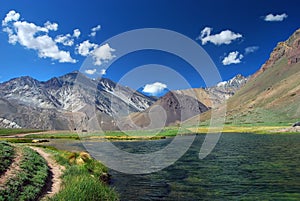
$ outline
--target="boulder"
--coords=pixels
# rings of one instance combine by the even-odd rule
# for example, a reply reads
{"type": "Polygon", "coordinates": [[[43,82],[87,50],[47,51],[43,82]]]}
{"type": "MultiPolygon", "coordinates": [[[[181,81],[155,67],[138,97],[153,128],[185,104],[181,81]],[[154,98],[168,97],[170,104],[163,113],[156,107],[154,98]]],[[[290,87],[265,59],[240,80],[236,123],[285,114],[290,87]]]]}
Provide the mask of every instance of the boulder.
{"type": "Polygon", "coordinates": [[[295,122],[297,123],[294,123],[292,127],[296,127],[300,126],[300,122],[295,122]]]}
{"type": "Polygon", "coordinates": [[[49,142],[49,140],[45,139],[34,139],[33,138],[32,143],[36,143],[49,142]]]}

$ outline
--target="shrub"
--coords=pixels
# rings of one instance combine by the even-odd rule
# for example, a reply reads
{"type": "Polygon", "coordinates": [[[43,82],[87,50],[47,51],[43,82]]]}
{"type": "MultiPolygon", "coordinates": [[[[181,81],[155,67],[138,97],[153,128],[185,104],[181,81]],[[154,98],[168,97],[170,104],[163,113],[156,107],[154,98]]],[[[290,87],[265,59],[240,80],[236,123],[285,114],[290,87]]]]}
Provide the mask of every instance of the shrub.
{"type": "Polygon", "coordinates": [[[4,189],[0,191],[0,200],[15,200],[23,201],[32,200],[36,200],[41,194],[46,181],[48,176],[49,169],[45,160],[45,159],[36,152],[26,146],[23,150],[23,157],[20,164],[21,171],[20,171],[13,177],[8,180],[5,185],[4,189]]]}
{"type": "Polygon", "coordinates": [[[0,142],[0,175],[2,175],[11,164],[13,160],[14,156],[14,147],[9,144],[5,142],[0,142]]]}

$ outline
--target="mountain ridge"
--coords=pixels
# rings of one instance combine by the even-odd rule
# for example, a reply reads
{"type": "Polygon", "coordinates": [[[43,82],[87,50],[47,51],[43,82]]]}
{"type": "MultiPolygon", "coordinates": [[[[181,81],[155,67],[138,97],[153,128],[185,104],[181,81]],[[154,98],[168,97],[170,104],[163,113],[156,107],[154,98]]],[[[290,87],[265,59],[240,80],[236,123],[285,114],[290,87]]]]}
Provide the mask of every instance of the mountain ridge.
{"type": "Polygon", "coordinates": [[[59,77],[55,77],[45,81],[39,81],[28,76],[23,76],[9,80],[0,84],[0,95],[3,101],[0,117],[14,122],[22,127],[53,129],[76,129],[76,125],[72,125],[72,112],[80,113],[84,116],[84,108],[87,105],[99,114],[112,117],[115,114],[119,114],[127,115],[131,112],[141,111],[149,107],[155,100],[133,90],[129,88],[118,85],[112,81],[105,78],[98,80],[93,80],[80,73],[75,71],[59,77]],[[57,120],[45,117],[52,115],[62,117],[57,120]],[[8,107],[8,103],[12,103],[11,110],[6,110],[3,108],[8,107]],[[113,99],[116,100],[113,104],[109,101],[113,99]],[[126,108],[120,111],[118,108],[126,108]],[[39,119],[46,119],[41,122],[39,119]]]}
{"type": "MultiPolygon", "coordinates": [[[[247,82],[235,95],[228,99],[227,104],[219,107],[220,109],[226,107],[227,112],[225,124],[242,125],[255,125],[268,124],[266,125],[291,124],[300,120],[300,109],[298,105],[300,98],[300,29],[297,29],[285,42],[279,42],[270,54],[270,58],[264,63],[258,71],[251,76],[247,82]]],[[[210,111],[200,116],[196,116],[187,121],[191,124],[194,124],[200,117],[202,121],[207,122],[210,118],[210,111]]]]}

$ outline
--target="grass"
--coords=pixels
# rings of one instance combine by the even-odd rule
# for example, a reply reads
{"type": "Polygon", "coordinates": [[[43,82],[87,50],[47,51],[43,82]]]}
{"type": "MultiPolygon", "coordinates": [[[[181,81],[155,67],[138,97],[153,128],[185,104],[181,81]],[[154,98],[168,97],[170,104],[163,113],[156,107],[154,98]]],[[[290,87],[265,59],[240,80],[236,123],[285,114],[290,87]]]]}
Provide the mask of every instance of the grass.
{"type": "Polygon", "coordinates": [[[49,169],[45,160],[45,159],[36,152],[31,149],[27,147],[22,148],[23,153],[23,157],[20,166],[21,170],[13,177],[9,178],[5,184],[5,188],[0,191],[0,201],[9,200],[17,200],[21,201],[30,200],[37,200],[41,194],[46,181],[48,176],[49,169]]]}
{"type": "Polygon", "coordinates": [[[11,164],[13,160],[14,156],[14,147],[9,144],[4,142],[0,142],[0,175],[2,175],[11,164]]]}
{"type": "MultiPolygon", "coordinates": [[[[277,133],[273,131],[275,131],[279,129],[286,128],[286,126],[263,126],[245,125],[240,126],[228,125],[230,126],[226,125],[221,130],[222,133],[249,133],[264,134],[277,133]]],[[[207,133],[209,132],[209,127],[192,127],[188,129],[194,133],[207,133]]],[[[221,129],[219,128],[210,128],[211,129],[210,132],[212,133],[215,131],[221,129]]]]}
{"type": "Polygon", "coordinates": [[[69,132],[71,133],[61,132],[63,133],[47,134],[48,133],[42,134],[30,134],[23,137],[28,138],[34,138],[39,139],[43,138],[52,139],[73,139],[78,140],[80,139],[78,134],[77,133],[73,133],[69,132]]]}
{"type": "Polygon", "coordinates": [[[31,143],[33,139],[27,138],[0,138],[0,141],[5,141],[11,143],[31,143]]]}
{"type": "Polygon", "coordinates": [[[63,177],[63,189],[57,194],[52,198],[48,200],[55,201],[67,201],[71,200],[89,201],[91,200],[96,201],[102,201],[106,200],[108,201],[119,200],[117,195],[114,190],[99,180],[98,175],[91,175],[88,171],[86,167],[72,166],[65,172],[67,172],[63,177]]]}
{"type": "Polygon", "coordinates": [[[98,139],[98,138],[102,139],[104,138],[110,140],[151,140],[162,139],[166,137],[171,137],[176,136],[177,133],[184,133],[191,132],[188,130],[180,131],[179,132],[177,127],[169,127],[162,130],[163,131],[158,130],[154,130],[132,131],[134,130],[124,132],[122,131],[106,131],[105,133],[95,132],[88,133],[84,133],[62,132],[63,133],[56,132],[58,133],[33,134],[24,136],[24,138],[34,139],[72,139],[76,140],[83,139],[98,139]]]}
{"type": "MultiPolygon", "coordinates": [[[[88,139],[96,139],[119,140],[155,140],[164,139],[167,137],[173,137],[179,134],[201,133],[207,133],[209,129],[209,122],[205,121],[200,124],[200,126],[194,126],[192,125],[186,128],[182,128],[174,126],[172,127],[167,127],[161,130],[137,130],[139,131],[130,130],[125,132],[121,131],[90,132],[84,132],[80,133],[64,131],[60,131],[38,134],[29,134],[20,138],[0,138],[0,141],[6,141],[14,143],[31,143],[32,139],[69,139],[73,140],[88,139]]],[[[255,133],[270,133],[277,129],[280,129],[286,127],[291,126],[291,123],[282,121],[277,123],[271,122],[265,122],[260,119],[253,120],[252,116],[250,115],[247,121],[239,122],[235,120],[227,119],[224,123],[224,127],[222,132],[226,133],[233,132],[237,132],[244,133],[248,132],[255,133]]],[[[210,128],[210,133],[214,132],[219,129],[210,128]]],[[[271,119],[273,114],[268,114],[270,115],[264,119],[271,119]]],[[[10,130],[11,134],[13,133],[13,130],[10,130]]]]}
{"type": "Polygon", "coordinates": [[[105,139],[112,140],[153,140],[164,139],[167,137],[173,137],[177,135],[178,134],[186,134],[190,133],[190,131],[186,129],[180,129],[177,127],[167,127],[161,130],[136,130],[138,131],[130,130],[125,132],[121,131],[111,131],[105,132],[105,139]]]}
{"type": "Polygon", "coordinates": [[[16,129],[12,129],[0,128],[0,136],[7,136],[16,134],[20,134],[31,133],[41,132],[43,130],[33,129],[22,129],[24,128],[16,129]]]}
{"type": "Polygon", "coordinates": [[[50,201],[67,201],[72,200],[79,201],[87,201],[94,200],[105,201],[103,200],[112,201],[119,200],[117,193],[110,187],[106,183],[108,180],[107,168],[102,164],[96,160],[92,158],[85,152],[78,153],[56,150],[58,149],[48,146],[40,145],[38,146],[44,148],[54,156],[57,162],[66,167],[66,169],[62,177],[63,181],[62,185],[62,189],[54,197],[47,199],[50,201]]]}

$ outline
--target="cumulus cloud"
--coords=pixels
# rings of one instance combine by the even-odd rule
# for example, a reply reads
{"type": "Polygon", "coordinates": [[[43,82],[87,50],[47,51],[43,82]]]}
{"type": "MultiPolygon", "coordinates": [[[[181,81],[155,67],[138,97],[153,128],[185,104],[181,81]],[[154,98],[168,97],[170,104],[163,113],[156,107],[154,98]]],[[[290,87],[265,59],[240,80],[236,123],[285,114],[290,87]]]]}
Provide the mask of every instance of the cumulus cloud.
{"type": "Polygon", "coordinates": [[[99,73],[102,75],[105,75],[106,73],[106,69],[101,69],[99,73]]]}
{"type": "Polygon", "coordinates": [[[2,19],[2,26],[6,26],[9,22],[14,21],[18,21],[20,17],[20,14],[13,10],[12,10],[10,11],[9,12],[4,19],[3,21],[2,19]]]}
{"type": "Polygon", "coordinates": [[[97,70],[95,69],[87,69],[86,71],[85,69],[85,73],[91,75],[95,74],[97,70]]]}
{"type": "Polygon", "coordinates": [[[78,45],[77,45],[76,49],[78,53],[79,54],[83,56],[88,56],[92,51],[93,50],[97,47],[97,44],[91,43],[90,44],[89,40],[87,40],[83,42],[78,45]]]}
{"type": "Polygon", "coordinates": [[[95,61],[94,64],[100,66],[103,62],[107,62],[111,60],[116,57],[113,53],[116,50],[108,46],[110,45],[106,43],[106,44],[97,47],[93,50],[92,55],[95,61]]]}
{"type": "Polygon", "coordinates": [[[101,29],[101,25],[97,25],[97,26],[92,28],[91,31],[91,32],[90,36],[95,37],[96,36],[96,32],[100,30],[101,29]]]}
{"type": "Polygon", "coordinates": [[[79,29],[75,29],[74,31],[73,29],[73,37],[78,38],[80,38],[78,37],[82,34],[81,33],[79,29]]]}
{"type": "Polygon", "coordinates": [[[268,15],[264,17],[264,20],[269,22],[278,21],[282,21],[289,16],[285,13],[282,14],[275,14],[277,15],[272,14],[268,14],[268,15]]]}
{"type": "Polygon", "coordinates": [[[245,49],[245,54],[249,54],[254,52],[258,50],[260,48],[257,46],[250,46],[246,48],[245,49]]]}
{"type": "Polygon", "coordinates": [[[104,63],[109,61],[116,57],[113,53],[116,50],[112,48],[111,48],[108,43],[105,44],[101,46],[90,42],[87,40],[77,45],[76,49],[79,55],[86,56],[91,55],[94,60],[94,65],[100,66],[101,65],[104,63]]]}
{"type": "Polygon", "coordinates": [[[44,26],[45,28],[52,31],[57,31],[58,29],[58,24],[56,23],[52,23],[48,21],[44,24],[44,26]]]}
{"type": "Polygon", "coordinates": [[[43,26],[39,26],[33,23],[25,21],[19,21],[20,14],[12,10],[7,14],[5,18],[2,22],[3,27],[3,31],[7,33],[9,38],[8,42],[14,45],[18,43],[28,49],[37,50],[39,58],[50,58],[54,60],[57,60],[62,63],[67,62],[72,63],[76,63],[76,60],[71,57],[70,52],[59,49],[55,40],[48,35],[48,31],[56,31],[58,28],[58,24],[47,21],[43,26]]]}
{"type": "Polygon", "coordinates": [[[142,91],[145,93],[148,93],[154,96],[159,94],[164,91],[167,87],[167,85],[159,82],[157,82],[150,84],[146,84],[143,89],[142,91]]]}
{"type": "Polygon", "coordinates": [[[229,44],[233,41],[239,38],[242,38],[242,35],[238,33],[235,33],[229,30],[225,30],[221,32],[218,34],[211,35],[211,33],[213,29],[209,27],[205,27],[201,32],[201,35],[197,38],[201,40],[202,44],[203,45],[204,45],[208,42],[210,42],[216,45],[220,45],[224,44],[228,45],[229,44]]]}
{"type": "Polygon", "coordinates": [[[93,75],[96,74],[96,73],[101,75],[101,76],[106,74],[106,69],[100,69],[98,73],[97,70],[98,69],[88,69],[84,71],[86,72],[85,73],[89,75],[93,75]]]}
{"type": "Polygon", "coordinates": [[[66,46],[72,46],[74,43],[74,41],[71,35],[69,34],[65,34],[67,35],[60,35],[56,36],[55,41],[55,42],[60,43],[66,46]]]}
{"type": "Polygon", "coordinates": [[[241,62],[241,60],[243,57],[244,56],[237,51],[234,52],[230,52],[222,61],[223,65],[237,64],[241,62]]]}

